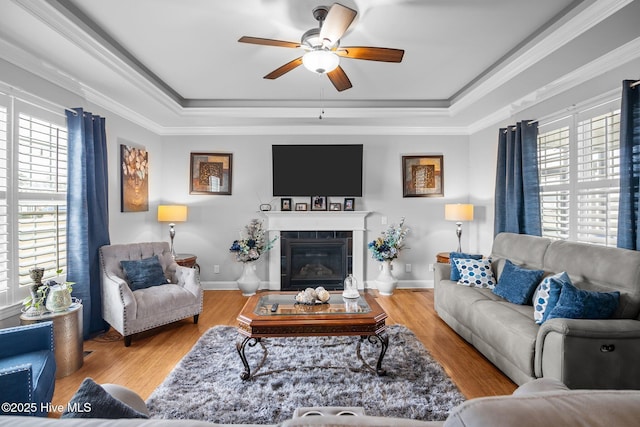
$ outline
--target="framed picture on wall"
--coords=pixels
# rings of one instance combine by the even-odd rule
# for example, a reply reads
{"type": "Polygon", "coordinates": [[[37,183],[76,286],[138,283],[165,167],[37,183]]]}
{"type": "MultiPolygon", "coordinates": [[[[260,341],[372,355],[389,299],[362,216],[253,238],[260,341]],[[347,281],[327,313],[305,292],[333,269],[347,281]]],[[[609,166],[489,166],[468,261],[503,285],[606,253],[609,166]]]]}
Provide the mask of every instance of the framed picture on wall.
{"type": "Polygon", "coordinates": [[[228,195],[232,194],[232,153],[191,153],[190,160],[190,194],[228,195]]]}
{"type": "Polygon", "coordinates": [[[444,189],[443,155],[415,155],[413,156],[402,156],[402,173],[403,197],[444,197],[444,189]]]}
{"type": "Polygon", "coordinates": [[[139,147],[122,144],[120,146],[120,154],[121,194],[121,212],[135,212],[148,211],[148,174],[149,160],[148,153],[144,147],[139,147]]]}

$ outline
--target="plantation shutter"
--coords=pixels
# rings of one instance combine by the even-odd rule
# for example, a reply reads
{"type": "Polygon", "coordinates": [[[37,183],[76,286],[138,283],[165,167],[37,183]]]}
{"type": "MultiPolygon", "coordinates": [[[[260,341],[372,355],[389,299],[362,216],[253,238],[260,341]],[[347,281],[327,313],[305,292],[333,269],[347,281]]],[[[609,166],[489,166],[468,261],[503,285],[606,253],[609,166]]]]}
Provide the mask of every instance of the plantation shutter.
{"type": "Polygon", "coordinates": [[[36,265],[45,268],[45,278],[55,276],[55,271],[66,266],[66,196],[67,174],[67,131],[64,125],[37,117],[26,113],[19,113],[18,130],[19,134],[17,167],[18,171],[18,219],[19,277],[20,284],[30,284],[29,269],[36,265]]]}
{"type": "Polygon", "coordinates": [[[8,143],[8,131],[7,108],[5,103],[6,99],[7,98],[0,98],[0,306],[6,306],[9,302],[8,290],[9,276],[9,227],[7,193],[7,171],[8,151],[7,147],[8,143]]]}
{"type": "Polygon", "coordinates": [[[619,193],[620,161],[619,129],[620,119],[620,111],[618,110],[579,121],[577,129],[577,178],[576,182],[577,194],[577,240],[584,242],[612,246],[616,246],[617,240],[617,224],[619,193]]]}

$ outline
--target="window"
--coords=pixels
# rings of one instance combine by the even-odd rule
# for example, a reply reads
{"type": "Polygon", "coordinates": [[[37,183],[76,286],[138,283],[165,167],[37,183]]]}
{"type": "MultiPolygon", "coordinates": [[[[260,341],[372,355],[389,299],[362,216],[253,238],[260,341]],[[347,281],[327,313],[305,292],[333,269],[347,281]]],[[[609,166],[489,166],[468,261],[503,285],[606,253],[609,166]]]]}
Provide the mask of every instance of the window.
{"type": "Polygon", "coordinates": [[[609,246],[617,246],[617,222],[619,191],[619,128],[620,110],[604,111],[602,106],[575,114],[543,127],[554,127],[551,131],[539,132],[538,143],[542,228],[542,236],[558,239],[565,239],[609,246]]]}
{"type": "Polygon", "coordinates": [[[34,266],[45,267],[45,278],[56,276],[56,270],[66,268],[66,196],[67,174],[67,133],[64,115],[57,115],[29,104],[5,97],[0,99],[0,307],[19,303],[28,293],[29,286],[32,282],[29,271],[34,266]]]}

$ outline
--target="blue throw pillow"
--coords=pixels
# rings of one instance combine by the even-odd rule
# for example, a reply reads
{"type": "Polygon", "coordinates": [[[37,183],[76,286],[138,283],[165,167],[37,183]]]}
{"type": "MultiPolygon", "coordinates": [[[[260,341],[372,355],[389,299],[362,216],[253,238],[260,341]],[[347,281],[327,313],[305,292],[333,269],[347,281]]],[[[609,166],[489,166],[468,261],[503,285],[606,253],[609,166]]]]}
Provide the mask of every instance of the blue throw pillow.
{"type": "Polygon", "coordinates": [[[460,273],[453,258],[473,259],[478,260],[482,259],[483,255],[476,255],[468,254],[461,252],[450,252],[449,256],[451,268],[450,277],[450,281],[458,281],[460,278],[460,273]]]}
{"type": "Polygon", "coordinates": [[[535,291],[533,299],[534,313],[534,320],[536,324],[542,324],[553,308],[557,303],[563,283],[571,283],[570,279],[566,272],[562,272],[554,275],[545,277],[535,291]]]}
{"type": "Polygon", "coordinates": [[[606,319],[611,317],[615,312],[619,303],[620,292],[616,291],[612,292],[598,292],[579,289],[569,283],[564,283],[560,295],[558,302],[545,320],[556,318],[595,319],[606,319]]]}
{"type": "Polygon", "coordinates": [[[125,276],[129,286],[133,291],[159,285],[167,284],[168,281],[164,274],[162,267],[156,254],[156,256],[140,260],[123,260],[120,263],[125,273],[125,276]]]}
{"type": "Polygon", "coordinates": [[[527,269],[517,266],[507,259],[501,275],[496,286],[492,292],[504,298],[509,302],[521,305],[530,304],[534,292],[544,273],[544,270],[533,270],[527,269]]]}

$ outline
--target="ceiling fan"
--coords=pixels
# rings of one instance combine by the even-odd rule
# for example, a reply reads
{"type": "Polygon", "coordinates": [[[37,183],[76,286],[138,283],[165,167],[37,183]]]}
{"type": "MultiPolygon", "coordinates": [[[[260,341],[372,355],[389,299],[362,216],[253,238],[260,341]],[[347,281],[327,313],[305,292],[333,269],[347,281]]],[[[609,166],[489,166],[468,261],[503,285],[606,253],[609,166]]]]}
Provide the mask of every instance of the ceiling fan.
{"type": "Polygon", "coordinates": [[[352,84],[340,65],[340,57],[355,59],[398,63],[402,61],[404,50],[378,47],[364,47],[358,46],[340,47],[340,40],[357,15],[357,11],[335,2],[330,8],[326,6],[319,6],[313,9],[313,16],[319,23],[318,28],[313,28],[307,31],[301,36],[301,43],[255,37],[243,36],[237,41],[245,43],[291,48],[303,48],[306,52],[301,56],[287,63],[264,76],[265,79],[275,79],[303,64],[308,70],[321,74],[326,74],[338,91],[342,91],[351,88],[352,84]]]}

